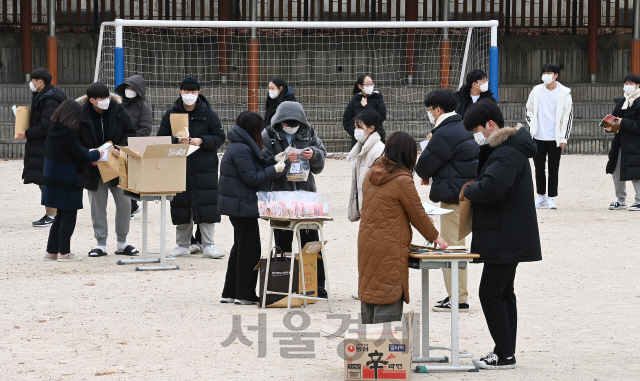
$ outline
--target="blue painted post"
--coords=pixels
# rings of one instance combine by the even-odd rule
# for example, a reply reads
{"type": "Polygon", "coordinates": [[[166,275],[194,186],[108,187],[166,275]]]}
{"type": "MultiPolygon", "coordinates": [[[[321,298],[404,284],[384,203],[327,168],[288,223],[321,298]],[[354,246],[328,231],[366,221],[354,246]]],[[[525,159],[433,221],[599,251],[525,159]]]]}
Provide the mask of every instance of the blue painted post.
{"type": "Polygon", "coordinates": [[[497,44],[497,27],[491,27],[491,44],[489,52],[489,86],[491,91],[492,91],[497,102],[499,102],[499,56],[497,44]]]}
{"type": "Polygon", "coordinates": [[[125,61],[124,56],[124,51],[122,37],[122,26],[118,25],[118,20],[116,20],[116,41],[114,55],[115,62],[114,63],[114,88],[124,82],[124,65],[125,61]]]}

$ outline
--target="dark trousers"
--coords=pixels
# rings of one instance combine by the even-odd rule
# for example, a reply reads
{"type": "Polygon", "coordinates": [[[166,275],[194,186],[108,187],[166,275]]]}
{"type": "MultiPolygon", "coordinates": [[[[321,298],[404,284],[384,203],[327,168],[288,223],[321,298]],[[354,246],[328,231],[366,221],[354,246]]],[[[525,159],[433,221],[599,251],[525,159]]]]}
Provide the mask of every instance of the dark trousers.
{"type": "MultiPolygon", "coordinates": [[[[289,252],[293,253],[292,247],[294,235],[293,231],[285,230],[274,230],[275,242],[275,246],[279,246],[284,252],[289,252]]],[[[314,242],[319,241],[318,230],[301,230],[300,235],[302,246],[303,247],[309,242],[314,242]]],[[[318,258],[317,266],[318,276],[318,287],[325,288],[325,277],[324,264],[322,259],[318,258]]],[[[321,251],[319,255],[323,255],[321,251]]]]}
{"type": "Polygon", "coordinates": [[[558,194],[558,175],[562,148],[557,147],[556,141],[543,141],[534,139],[537,145],[537,151],[533,158],[535,169],[536,183],[537,193],[541,195],[545,194],[549,197],[556,197],[558,194]],[[546,191],[547,185],[545,169],[545,164],[547,160],[548,155],[548,194],[546,191]]]}
{"type": "Polygon", "coordinates": [[[197,226],[195,234],[191,238],[191,245],[198,244],[202,244],[202,240],[201,235],[200,226],[199,224],[195,225],[197,226]]]}
{"type": "Polygon", "coordinates": [[[58,209],[55,217],[49,232],[49,235],[47,247],[47,253],[52,254],[70,254],[70,240],[75,229],[77,216],[77,210],[62,210],[58,209]]]}
{"type": "Polygon", "coordinates": [[[514,291],[514,280],[518,263],[501,265],[484,263],[484,266],[479,289],[479,296],[481,304],[490,333],[494,341],[495,345],[493,352],[501,358],[506,358],[515,355],[517,326],[517,314],[516,297],[514,291]]]}
{"type": "Polygon", "coordinates": [[[257,218],[244,218],[228,217],[234,228],[234,243],[230,252],[222,297],[253,301],[259,300],[256,294],[256,288],[258,276],[258,271],[254,270],[260,259],[261,251],[260,232],[257,218]]]}

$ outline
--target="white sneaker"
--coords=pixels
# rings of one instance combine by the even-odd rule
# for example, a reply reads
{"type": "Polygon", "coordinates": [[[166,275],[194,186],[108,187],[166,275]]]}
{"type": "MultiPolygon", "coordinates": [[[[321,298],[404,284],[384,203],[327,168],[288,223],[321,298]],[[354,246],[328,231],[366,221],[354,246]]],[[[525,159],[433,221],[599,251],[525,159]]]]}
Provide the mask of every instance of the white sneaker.
{"type": "Polygon", "coordinates": [[[225,256],[225,254],[219,251],[214,245],[210,245],[210,246],[205,247],[203,253],[203,258],[217,259],[225,256]]]}
{"type": "Polygon", "coordinates": [[[228,303],[232,304],[236,301],[235,300],[234,298],[226,298],[222,297],[220,300],[220,303],[228,303]]]}
{"type": "Polygon", "coordinates": [[[189,250],[190,254],[195,254],[201,252],[201,250],[200,246],[196,244],[193,244],[189,246],[189,250]]]}
{"type": "Polygon", "coordinates": [[[545,195],[538,195],[535,202],[535,207],[538,208],[542,207],[547,205],[547,199],[545,195]]]}
{"type": "Polygon", "coordinates": [[[553,209],[557,210],[558,208],[555,203],[553,197],[548,197],[546,201],[547,209],[553,209]]]}
{"type": "Polygon", "coordinates": [[[243,300],[239,299],[235,299],[234,304],[237,305],[255,305],[259,303],[256,301],[243,300]]]}
{"type": "Polygon", "coordinates": [[[167,256],[174,257],[189,257],[191,256],[189,248],[185,247],[176,246],[175,248],[168,253],[167,252],[167,256]]]}
{"type": "Polygon", "coordinates": [[[352,294],[351,297],[351,298],[355,300],[359,300],[359,296],[356,292],[356,294],[352,294]]]}

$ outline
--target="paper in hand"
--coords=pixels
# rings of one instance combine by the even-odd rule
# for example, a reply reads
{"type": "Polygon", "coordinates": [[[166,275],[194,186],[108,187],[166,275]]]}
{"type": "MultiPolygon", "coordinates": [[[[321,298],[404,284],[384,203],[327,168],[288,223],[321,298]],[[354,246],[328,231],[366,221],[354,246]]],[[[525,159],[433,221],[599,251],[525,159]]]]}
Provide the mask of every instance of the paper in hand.
{"type": "Polygon", "coordinates": [[[100,147],[98,148],[104,152],[98,161],[107,161],[108,157],[108,153],[112,148],[113,144],[110,142],[106,142],[100,147]]]}
{"type": "Polygon", "coordinates": [[[17,116],[17,107],[18,106],[14,105],[12,106],[12,110],[14,114],[14,116],[17,116]]]}
{"type": "Polygon", "coordinates": [[[428,203],[422,203],[423,206],[425,210],[428,215],[442,215],[447,214],[451,212],[453,212],[453,210],[449,209],[444,209],[428,203]]]}
{"type": "Polygon", "coordinates": [[[427,139],[421,142],[420,143],[421,150],[424,151],[427,146],[429,142],[429,140],[427,139]]]}

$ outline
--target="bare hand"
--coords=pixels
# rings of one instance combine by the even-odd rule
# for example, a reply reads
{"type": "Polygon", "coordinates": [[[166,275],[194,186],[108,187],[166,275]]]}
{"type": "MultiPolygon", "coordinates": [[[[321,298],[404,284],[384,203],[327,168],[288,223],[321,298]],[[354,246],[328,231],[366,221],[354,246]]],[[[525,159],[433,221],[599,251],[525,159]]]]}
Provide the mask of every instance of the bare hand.
{"type": "Polygon", "coordinates": [[[200,146],[203,142],[204,141],[200,138],[189,138],[189,144],[196,146],[200,146]]]}
{"type": "Polygon", "coordinates": [[[294,153],[290,153],[289,152],[288,157],[289,162],[294,163],[298,161],[298,157],[297,159],[298,154],[294,153]]]}
{"type": "Polygon", "coordinates": [[[19,132],[17,135],[16,139],[26,139],[26,135],[24,131],[23,132],[19,132]]]}
{"type": "Polygon", "coordinates": [[[604,131],[611,132],[613,131],[611,127],[605,127],[604,129],[606,130],[604,131]]]}
{"type": "Polygon", "coordinates": [[[466,187],[474,183],[476,181],[474,180],[468,182],[463,185],[459,195],[459,201],[469,201],[464,194],[466,187]]]}
{"type": "Polygon", "coordinates": [[[367,104],[367,98],[363,96],[362,101],[361,99],[361,104],[364,108],[367,104]]]}
{"type": "Polygon", "coordinates": [[[565,148],[567,145],[567,143],[561,143],[560,146],[561,148],[565,148]]]}
{"type": "Polygon", "coordinates": [[[308,160],[312,158],[314,153],[312,149],[310,148],[305,148],[301,154],[301,155],[303,158],[308,160]]]}
{"type": "Polygon", "coordinates": [[[437,247],[438,245],[440,249],[444,249],[448,248],[449,244],[441,237],[440,236],[433,242],[434,248],[435,249],[439,248],[437,247]]]}
{"type": "Polygon", "coordinates": [[[189,144],[189,138],[187,137],[181,137],[179,138],[178,139],[178,143],[181,144],[189,144]]]}
{"type": "Polygon", "coordinates": [[[614,124],[618,126],[620,126],[622,118],[617,118],[614,120],[614,124]]]}
{"type": "Polygon", "coordinates": [[[96,149],[99,153],[101,158],[103,156],[104,152],[102,149],[96,148],[95,151],[96,149]]]}
{"type": "Polygon", "coordinates": [[[96,162],[94,162],[90,163],[94,166],[97,166],[98,164],[97,160],[96,162]]]}
{"type": "Polygon", "coordinates": [[[120,156],[120,151],[116,149],[112,149],[114,150],[111,150],[113,156],[118,157],[120,156]]]}
{"type": "Polygon", "coordinates": [[[429,184],[429,180],[422,179],[421,181],[421,185],[423,185],[428,186],[429,184]]]}

